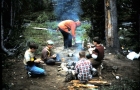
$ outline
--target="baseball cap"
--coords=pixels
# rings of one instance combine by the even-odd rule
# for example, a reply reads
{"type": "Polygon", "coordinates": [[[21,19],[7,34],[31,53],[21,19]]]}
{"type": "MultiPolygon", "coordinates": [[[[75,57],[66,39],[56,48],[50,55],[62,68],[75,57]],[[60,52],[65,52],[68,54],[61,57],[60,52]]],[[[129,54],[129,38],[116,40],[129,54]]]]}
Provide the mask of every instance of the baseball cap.
{"type": "Polygon", "coordinates": [[[54,45],[54,42],[52,40],[48,40],[47,43],[47,44],[52,45],[54,45]]]}

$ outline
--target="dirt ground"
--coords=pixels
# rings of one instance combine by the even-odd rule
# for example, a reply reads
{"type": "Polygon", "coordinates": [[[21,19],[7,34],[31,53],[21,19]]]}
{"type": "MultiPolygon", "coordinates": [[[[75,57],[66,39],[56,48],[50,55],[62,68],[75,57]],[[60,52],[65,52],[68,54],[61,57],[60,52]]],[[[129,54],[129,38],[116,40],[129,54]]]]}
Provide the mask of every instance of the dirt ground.
{"type": "MultiPolygon", "coordinates": [[[[44,69],[45,68],[47,72],[47,76],[37,77],[33,78],[29,78],[26,73],[26,71],[23,64],[22,59],[20,60],[13,59],[9,59],[5,62],[8,62],[9,64],[4,66],[2,70],[2,90],[68,90],[69,82],[65,82],[65,75],[61,74],[58,70],[58,65],[48,66],[50,65],[44,65],[44,69]]],[[[103,66],[102,72],[103,80],[105,80],[113,84],[110,84],[112,85],[106,87],[107,89],[100,88],[99,90],[138,90],[136,89],[140,88],[140,60],[129,60],[126,58],[122,56],[118,56],[111,53],[109,53],[106,51],[105,50],[105,55],[103,63],[104,63],[103,66]],[[119,79],[116,79],[112,74],[112,66],[117,67],[115,74],[119,76],[119,79]],[[124,88],[128,87],[127,88],[127,89],[124,88]]],[[[66,52],[67,51],[62,50],[62,47],[56,47],[55,50],[60,54],[61,58],[69,59],[68,58],[66,52]]],[[[76,53],[80,51],[76,50],[74,52],[76,53]]],[[[74,89],[77,90],[85,90],[83,89],[74,89]]],[[[72,49],[74,50],[74,48],[72,49]]],[[[105,88],[105,86],[103,87],[105,88]]]]}

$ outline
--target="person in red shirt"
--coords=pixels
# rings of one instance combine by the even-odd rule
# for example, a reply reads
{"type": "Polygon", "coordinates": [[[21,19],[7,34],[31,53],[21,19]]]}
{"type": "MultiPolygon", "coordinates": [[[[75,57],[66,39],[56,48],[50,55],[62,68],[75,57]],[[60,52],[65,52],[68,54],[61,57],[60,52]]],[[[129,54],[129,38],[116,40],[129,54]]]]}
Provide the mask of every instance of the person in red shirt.
{"type": "Polygon", "coordinates": [[[93,39],[93,43],[94,47],[93,48],[89,48],[89,53],[90,54],[86,55],[86,58],[90,60],[92,64],[93,67],[97,69],[99,78],[101,78],[101,72],[102,71],[98,70],[100,65],[101,65],[102,61],[104,57],[104,47],[99,43],[101,43],[101,39],[100,41],[99,37],[94,37],[93,39]]]}
{"type": "Polygon", "coordinates": [[[65,21],[61,21],[58,25],[57,31],[58,30],[62,33],[64,42],[64,49],[66,49],[70,47],[72,47],[72,37],[75,43],[76,32],[75,34],[75,32],[77,27],[81,25],[81,22],[79,21],[67,20],[63,20],[65,21]]]}

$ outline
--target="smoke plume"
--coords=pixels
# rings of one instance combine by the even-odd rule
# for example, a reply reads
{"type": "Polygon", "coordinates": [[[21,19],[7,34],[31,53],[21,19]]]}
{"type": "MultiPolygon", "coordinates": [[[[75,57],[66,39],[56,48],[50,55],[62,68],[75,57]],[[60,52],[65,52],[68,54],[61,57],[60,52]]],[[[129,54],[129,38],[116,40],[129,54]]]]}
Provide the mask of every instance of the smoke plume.
{"type": "Polygon", "coordinates": [[[82,14],[82,10],[80,6],[80,1],[82,0],[51,0],[55,3],[54,8],[54,13],[57,17],[58,19],[63,20],[69,19],[74,20],[79,20],[79,16],[82,14]]]}

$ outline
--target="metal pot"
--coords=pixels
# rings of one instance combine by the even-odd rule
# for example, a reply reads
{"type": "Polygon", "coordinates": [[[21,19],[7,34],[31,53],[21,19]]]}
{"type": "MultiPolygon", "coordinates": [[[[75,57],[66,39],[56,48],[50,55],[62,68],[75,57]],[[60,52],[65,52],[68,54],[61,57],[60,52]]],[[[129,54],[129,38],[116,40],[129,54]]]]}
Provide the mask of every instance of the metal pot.
{"type": "Polygon", "coordinates": [[[71,57],[73,56],[73,53],[68,53],[68,56],[71,57]]]}

